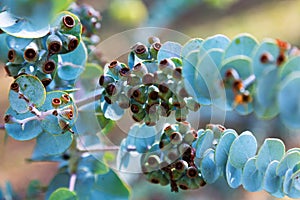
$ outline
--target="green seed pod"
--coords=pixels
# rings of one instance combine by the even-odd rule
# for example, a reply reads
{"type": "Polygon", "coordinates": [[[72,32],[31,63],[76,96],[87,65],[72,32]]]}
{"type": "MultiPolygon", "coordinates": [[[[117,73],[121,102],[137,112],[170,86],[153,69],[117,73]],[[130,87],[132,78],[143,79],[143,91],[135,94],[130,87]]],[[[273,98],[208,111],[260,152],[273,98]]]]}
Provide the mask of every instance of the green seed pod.
{"type": "Polygon", "coordinates": [[[213,131],[215,138],[220,138],[222,134],[226,129],[225,127],[219,124],[207,124],[206,127],[206,129],[209,129],[213,131]]]}
{"type": "Polygon", "coordinates": [[[45,88],[46,87],[52,82],[52,75],[50,74],[46,74],[42,72],[41,72],[38,70],[36,74],[36,75],[41,81],[45,88]]]}
{"type": "Polygon", "coordinates": [[[130,108],[132,112],[136,114],[142,112],[144,108],[143,109],[143,105],[137,102],[133,101],[132,100],[130,108]]]}
{"type": "Polygon", "coordinates": [[[161,177],[160,181],[160,185],[164,186],[168,185],[170,181],[169,180],[165,174],[164,173],[163,177],[161,177]]]}
{"type": "Polygon", "coordinates": [[[187,97],[189,98],[184,98],[184,100],[188,109],[194,112],[198,111],[200,108],[200,104],[195,101],[193,97],[187,97]]]}
{"type": "Polygon", "coordinates": [[[142,83],[145,85],[150,85],[154,84],[154,75],[151,73],[146,73],[148,74],[144,74],[144,76],[142,78],[142,83]]]}
{"type": "Polygon", "coordinates": [[[56,63],[52,60],[48,60],[44,62],[42,68],[43,73],[48,74],[50,74],[54,72],[56,68],[56,63]]]}
{"type": "Polygon", "coordinates": [[[129,77],[130,72],[130,68],[126,65],[123,63],[121,65],[121,69],[119,71],[119,76],[121,80],[127,80],[128,75],[129,77]]]}
{"type": "Polygon", "coordinates": [[[180,189],[185,190],[191,189],[190,188],[191,180],[186,176],[182,176],[181,179],[177,180],[177,185],[178,185],[180,189]]]}
{"type": "Polygon", "coordinates": [[[146,175],[146,179],[150,182],[154,184],[159,184],[161,179],[165,177],[164,176],[160,170],[155,170],[157,171],[153,171],[146,175]]]}
{"type": "Polygon", "coordinates": [[[152,58],[152,59],[156,60],[157,58],[157,54],[162,45],[161,43],[157,42],[153,43],[152,43],[150,47],[150,54],[152,58]]]}
{"type": "Polygon", "coordinates": [[[168,117],[171,113],[172,109],[171,111],[171,104],[167,103],[166,101],[162,101],[158,110],[159,115],[161,116],[168,117]]]}
{"type": "Polygon", "coordinates": [[[164,73],[161,71],[156,71],[153,73],[154,77],[154,82],[157,84],[161,84],[161,83],[166,81],[167,79],[168,81],[168,76],[164,73]]]}
{"type": "Polygon", "coordinates": [[[63,44],[64,49],[65,49],[64,53],[65,53],[75,50],[79,44],[79,40],[76,36],[69,34],[59,34],[63,36],[60,37],[63,44]]]}
{"type": "Polygon", "coordinates": [[[177,86],[176,89],[176,95],[177,93],[179,97],[182,98],[189,97],[189,95],[185,88],[183,84],[183,81],[179,81],[177,86]]]}
{"type": "Polygon", "coordinates": [[[66,15],[62,17],[62,20],[61,27],[63,30],[67,30],[71,29],[76,25],[75,20],[71,15],[66,15]]]}
{"type": "Polygon", "coordinates": [[[165,59],[161,60],[159,64],[159,68],[163,73],[172,75],[174,70],[175,70],[176,66],[175,68],[175,65],[171,59],[165,59]]]}
{"type": "Polygon", "coordinates": [[[161,161],[159,157],[156,155],[150,155],[147,160],[147,162],[152,169],[155,170],[153,169],[158,169],[160,165],[160,161],[161,161]]]}
{"type": "Polygon", "coordinates": [[[134,74],[130,74],[127,78],[127,84],[131,86],[136,86],[142,84],[141,78],[134,74]]]}
{"type": "Polygon", "coordinates": [[[191,179],[196,178],[198,176],[198,172],[199,173],[197,168],[193,166],[191,166],[187,169],[186,173],[187,177],[189,177],[191,179]]]}
{"type": "Polygon", "coordinates": [[[193,180],[194,183],[198,185],[200,186],[198,187],[202,187],[206,185],[206,183],[203,178],[201,174],[199,173],[198,172],[198,176],[194,179],[193,180]]]}
{"type": "Polygon", "coordinates": [[[175,112],[175,117],[176,121],[180,122],[185,121],[186,121],[188,113],[189,113],[188,109],[185,107],[181,109],[179,108],[177,108],[175,112]]]}
{"type": "Polygon", "coordinates": [[[143,110],[138,113],[133,113],[132,116],[133,120],[137,122],[139,122],[143,121],[146,115],[146,112],[143,110]]]}
{"type": "Polygon", "coordinates": [[[171,102],[174,107],[181,109],[185,107],[186,105],[186,104],[183,98],[178,96],[173,95],[171,99],[171,102]]]}
{"type": "Polygon", "coordinates": [[[159,91],[159,97],[166,102],[169,102],[169,99],[172,97],[173,93],[168,87],[169,86],[164,83],[158,85],[159,91]]]}
{"type": "Polygon", "coordinates": [[[59,53],[62,49],[62,44],[63,44],[60,38],[61,37],[59,37],[55,34],[51,34],[47,37],[46,44],[47,48],[50,53],[51,54],[55,54],[59,53]]]}
{"type": "Polygon", "coordinates": [[[174,145],[177,145],[181,143],[182,141],[182,134],[179,132],[173,132],[170,136],[171,143],[174,145]]]}
{"type": "Polygon", "coordinates": [[[187,132],[184,136],[183,141],[186,142],[186,143],[191,145],[197,138],[197,132],[195,130],[191,130],[187,132]]]}
{"type": "Polygon", "coordinates": [[[24,53],[23,56],[26,61],[32,63],[36,62],[39,56],[39,50],[37,44],[36,45],[35,41],[32,41],[29,45],[25,47],[24,53]]]}
{"type": "MultiPolygon", "coordinates": [[[[178,181],[176,180],[182,179],[180,178],[186,174],[181,171],[179,171],[173,168],[172,172],[173,178],[172,176],[173,180],[178,181]]],[[[174,164],[173,162],[172,166],[174,164]]]]}
{"type": "Polygon", "coordinates": [[[105,87],[106,87],[110,84],[115,82],[114,78],[108,75],[101,75],[99,81],[99,85],[105,87]]]}
{"type": "Polygon", "coordinates": [[[167,126],[166,126],[163,131],[164,131],[165,135],[166,134],[169,138],[173,132],[177,132],[179,129],[178,130],[178,125],[176,124],[172,124],[167,126]]]}
{"type": "Polygon", "coordinates": [[[155,126],[158,120],[158,115],[154,114],[152,115],[150,114],[146,114],[145,118],[144,119],[145,124],[148,126],[155,126]]]}
{"type": "Polygon", "coordinates": [[[17,49],[10,49],[8,52],[8,61],[14,64],[22,64],[20,63],[24,62],[23,52],[17,49]]]}
{"type": "Polygon", "coordinates": [[[117,87],[115,83],[111,83],[109,84],[105,87],[105,89],[106,93],[110,96],[113,96],[117,94],[118,92],[117,91],[117,87]]]}
{"type": "Polygon", "coordinates": [[[130,99],[124,94],[120,94],[118,100],[118,104],[122,109],[126,109],[130,107],[130,99]]]}
{"type": "Polygon", "coordinates": [[[171,144],[169,139],[161,139],[159,143],[159,147],[162,151],[166,151],[172,148],[173,145],[171,144]]]}
{"type": "Polygon", "coordinates": [[[6,64],[4,68],[8,76],[16,77],[18,75],[20,68],[21,70],[21,65],[19,64],[14,64],[10,62],[6,63],[6,64]]]}
{"type": "Polygon", "coordinates": [[[182,143],[178,146],[178,150],[180,154],[181,157],[187,150],[191,149],[191,148],[190,144],[184,142],[182,143]]]}
{"type": "Polygon", "coordinates": [[[182,80],[182,68],[180,67],[176,67],[173,71],[172,76],[175,80],[179,81],[182,80]]]}
{"type": "Polygon", "coordinates": [[[167,153],[166,159],[167,159],[166,161],[170,163],[172,163],[180,157],[180,156],[179,152],[177,148],[171,148],[173,149],[169,149],[167,153]]]}
{"type": "Polygon", "coordinates": [[[147,90],[147,88],[145,86],[141,85],[141,86],[133,88],[131,91],[132,93],[130,97],[131,98],[135,100],[135,101],[140,103],[143,104],[145,103],[147,99],[147,94],[146,96],[147,90]]]}
{"type": "Polygon", "coordinates": [[[183,134],[187,133],[191,128],[191,124],[189,122],[185,121],[181,122],[176,122],[177,125],[178,123],[179,132],[183,134]]]}
{"type": "Polygon", "coordinates": [[[199,189],[200,185],[199,184],[196,180],[196,178],[193,179],[192,178],[189,186],[189,187],[192,191],[193,190],[199,189]]]}
{"type": "Polygon", "coordinates": [[[149,54],[147,46],[145,46],[145,45],[141,43],[137,43],[135,46],[134,44],[133,51],[137,57],[143,60],[145,60],[149,59],[149,55],[151,54],[149,54]]]}
{"type": "Polygon", "coordinates": [[[186,161],[182,160],[178,160],[178,161],[174,163],[174,168],[178,171],[182,173],[184,172],[185,174],[185,172],[188,168],[188,163],[186,161]]]}
{"type": "Polygon", "coordinates": [[[160,43],[160,39],[158,37],[152,36],[148,38],[148,40],[149,44],[158,43],[160,43]]]}
{"type": "Polygon", "coordinates": [[[147,66],[146,68],[145,64],[141,63],[137,63],[134,67],[133,66],[132,73],[137,75],[137,76],[141,78],[146,74],[148,73],[147,66]]]}
{"type": "Polygon", "coordinates": [[[156,86],[152,85],[148,87],[148,105],[159,104],[160,101],[159,96],[159,90],[156,86]]]}
{"type": "Polygon", "coordinates": [[[120,76],[120,71],[122,68],[126,68],[127,66],[123,63],[120,62],[116,60],[112,61],[108,66],[108,69],[109,71],[112,75],[117,77],[120,76]]]}

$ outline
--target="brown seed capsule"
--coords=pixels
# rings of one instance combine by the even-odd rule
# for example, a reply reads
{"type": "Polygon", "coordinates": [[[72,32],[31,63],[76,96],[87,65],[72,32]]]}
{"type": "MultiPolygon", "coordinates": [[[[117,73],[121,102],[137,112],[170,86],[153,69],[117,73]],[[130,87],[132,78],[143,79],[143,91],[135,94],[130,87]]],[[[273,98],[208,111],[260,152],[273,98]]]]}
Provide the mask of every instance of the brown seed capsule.
{"type": "Polygon", "coordinates": [[[154,83],[154,75],[152,73],[148,73],[144,75],[142,79],[142,83],[146,85],[150,85],[154,83]]]}
{"type": "Polygon", "coordinates": [[[160,97],[159,96],[157,91],[151,91],[148,95],[148,97],[152,100],[156,100],[160,97]]]}
{"type": "Polygon", "coordinates": [[[36,60],[38,56],[38,53],[36,49],[32,48],[27,48],[24,52],[24,57],[27,61],[31,62],[36,60]]]}
{"type": "Polygon", "coordinates": [[[75,21],[73,17],[69,15],[65,15],[62,20],[64,25],[68,28],[73,28],[75,25],[75,21]]]}
{"type": "Polygon", "coordinates": [[[8,51],[8,61],[10,62],[14,62],[16,55],[16,54],[15,50],[11,49],[8,51]]]}
{"type": "Polygon", "coordinates": [[[16,82],[15,82],[11,84],[10,89],[16,92],[19,92],[19,84],[16,82]]]}
{"type": "Polygon", "coordinates": [[[244,87],[243,82],[240,78],[239,80],[235,80],[233,84],[233,90],[237,92],[243,90],[244,87]]]}
{"type": "Polygon", "coordinates": [[[282,52],[282,54],[281,52],[277,58],[277,62],[276,60],[277,66],[280,66],[285,62],[286,58],[285,54],[282,52]]]}
{"type": "Polygon", "coordinates": [[[119,72],[120,76],[126,77],[127,76],[130,74],[130,69],[128,68],[121,68],[119,72]]]}
{"type": "Polygon", "coordinates": [[[114,68],[118,65],[118,61],[116,60],[115,60],[111,62],[108,67],[110,68],[114,68]]]}
{"type": "Polygon", "coordinates": [[[52,102],[53,107],[57,107],[61,105],[62,103],[60,99],[61,98],[54,98],[53,97],[52,102]]]}
{"type": "Polygon", "coordinates": [[[137,54],[142,54],[146,52],[147,51],[147,47],[146,46],[142,44],[139,44],[134,47],[134,52],[137,54]]]}
{"type": "Polygon", "coordinates": [[[163,83],[164,84],[159,84],[158,87],[160,92],[162,93],[166,93],[170,90],[169,89],[167,85],[163,83]]]}
{"type": "Polygon", "coordinates": [[[159,51],[162,45],[161,43],[157,42],[156,42],[151,45],[153,48],[154,49],[157,51],[159,51]]]}
{"type": "Polygon", "coordinates": [[[45,88],[46,87],[52,82],[52,79],[50,78],[45,78],[41,80],[41,81],[45,88]]]}
{"type": "Polygon", "coordinates": [[[173,73],[173,77],[176,79],[181,79],[182,77],[182,69],[178,67],[174,69],[173,73]]]}
{"type": "Polygon", "coordinates": [[[51,74],[56,68],[56,64],[53,60],[49,60],[45,62],[42,69],[45,74],[51,74]]]}
{"type": "Polygon", "coordinates": [[[182,141],[182,137],[181,133],[177,132],[173,132],[170,136],[171,142],[172,144],[176,145],[181,143],[182,141]]]}
{"type": "Polygon", "coordinates": [[[78,39],[75,37],[73,39],[72,37],[69,41],[68,46],[68,50],[71,51],[75,50],[77,47],[79,43],[78,39]]]}
{"type": "Polygon", "coordinates": [[[264,64],[268,63],[273,61],[273,57],[270,53],[266,52],[267,53],[263,53],[260,58],[260,61],[264,64]]]}
{"type": "Polygon", "coordinates": [[[61,100],[65,103],[71,102],[70,101],[70,96],[68,94],[64,94],[61,96],[61,100]]]}
{"type": "Polygon", "coordinates": [[[12,116],[10,115],[5,115],[4,120],[5,123],[9,123],[11,119],[12,116]]]}
{"type": "Polygon", "coordinates": [[[196,167],[191,166],[191,168],[190,166],[187,170],[187,173],[186,173],[189,178],[196,178],[198,175],[198,171],[196,167]]]}
{"type": "Polygon", "coordinates": [[[135,113],[139,113],[140,111],[140,106],[139,106],[136,104],[131,104],[131,108],[130,106],[132,112],[135,113]]]}
{"type": "Polygon", "coordinates": [[[115,85],[116,84],[111,83],[110,85],[109,83],[105,89],[107,93],[107,94],[111,96],[116,94],[117,93],[117,89],[115,85]]]}

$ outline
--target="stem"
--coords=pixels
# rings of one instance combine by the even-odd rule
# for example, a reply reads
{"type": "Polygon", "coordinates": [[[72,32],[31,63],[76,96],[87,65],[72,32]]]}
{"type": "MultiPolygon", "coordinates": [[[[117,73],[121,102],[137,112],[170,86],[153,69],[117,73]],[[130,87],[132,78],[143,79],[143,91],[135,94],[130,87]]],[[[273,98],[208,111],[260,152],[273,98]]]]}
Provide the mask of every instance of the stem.
{"type": "Polygon", "coordinates": [[[254,74],[250,75],[249,77],[244,80],[243,79],[243,84],[244,88],[246,88],[255,81],[256,78],[254,74]]]}
{"type": "Polygon", "coordinates": [[[74,191],[76,181],[77,177],[78,176],[74,173],[73,173],[70,178],[69,186],[69,190],[72,191],[74,191]]]}
{"type": "Polygon", "coordinates": [[[91,103],[101,99],[102,94],[100,93],[101,94],[97,94],[93,96],[89,96],[78,100],[77,102],[76,100],[76,104],[78,108],[89,103],[91,103]]]}
{"type": "Polygon", "coordinates": [[[79,151],[83,153],[88,152],[95,152],[110,151],[117,151],[121,148],[118,146],[106,146],[96,149],[85,150],[81,150],[79,151]]]}

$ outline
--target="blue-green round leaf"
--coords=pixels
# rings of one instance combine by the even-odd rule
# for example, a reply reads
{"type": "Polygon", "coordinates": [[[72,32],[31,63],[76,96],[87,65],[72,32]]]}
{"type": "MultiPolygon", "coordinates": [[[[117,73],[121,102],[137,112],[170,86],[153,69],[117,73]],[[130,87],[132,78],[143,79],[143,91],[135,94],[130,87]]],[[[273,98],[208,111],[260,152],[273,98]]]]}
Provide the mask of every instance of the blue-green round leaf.
{"type": "Polygon", "coordinates": [[[158,52],[157,57],[158,62],[159,62],[164,59],[174,57],[180,58],[181,53],[182,45],[176,42],[172,42],[168,41],[163,44],[158,52]]]}
{"type": "Polygon", "coordinates": [[[296,164],[300,162],[300,152],[289,152],[291,153],[287,153],[282,159],[277,167],[276,171],[277,175],[283,177],[287,170],[288,171],[290,169],[292,170],[296,164]]]}
{"type": "Polygon", "coordinates": [[[288,75],[281,85],[280,86],[278,97],[278,102],[280,113],[280,117],[285,125],[290,128],[296,129],[300,129],[300,104],[299,100],[300,96],[298,88],[300,83],[300,72],[293,72],[292,74],[288,75]]]}
{"type": "Polygon", "coordinates": [[[64,80],[75,80],[83,71],[85,67],[85,64],[87,60],[87,50],[83,42],[81,41],[77,48],[73,51],[69,53],[65,54],[62,54],[58,56],[58,64],[57,73],[59,77],[60,78],[64,80]]]}
{"type": "Polygon", "coordinates": [[[104,114],[104,117],[108,119],[110,119],[116,121],[120,119],[124,114],[124,109],[120,108],[118,104],[117,103],[109,104],[105,101],[102,101],[101,104],[101,108],[104,114]]]}
{"type": "Polygon", "coordinates": [[[94,174],[104,174],[108,173],[110,169],[109,168],[107,164],[102,160],[101,160],[97,157],[96,159],[96,157],[92,155],[87,155],[89,156],[82,156],[80,162],[78,164],[78,170],[84,170],[82,169],[87,168],[94,174]]]}
{"type": "Polygon", "coordinates": [[[30,44],[33,40],[32,38],[20,38],[9,35],[6,37],[6,41],[9,48],[14,49],[22,50],[23,49],[30,44]]]}
{"type": "Polygon", "coordinates": [[[279,82],[278,70],[277,68],[273,69],[272,67],[267,68],[269,69],[265,69],[264,73],[260,76],[257,82],[256,89],[256,97],[254,102],[255,114],[260,118],[265,119],[269,119],[273,118],[278,114],[279,110],[277,101],[277,97],[279,82]]]}
{"type": "Polygon", "coordinates": [[[292,186],[292,173],[293,175],[292,169],[288,169],[284,174],[283,181],[283,192],[287,195],[289,196],[289,193],[292,186]]]}
{"type": "MultiPolygon", "coordinates": [[[[5,129],[8,134],[8,135],[17,140],[28,140],[32,139],[36,137],[41,133],[42,133],[43,129],[42,129],[40,121],[36,119],[37,120],[31,120],[24,124],[23,125],[19,123],[6,123],[5,125],[5,129]]],[[[20,114],[10,108],[9,108],[6,113],[6,115],[9,115],[18,120],[23,120],[32,117],[36,116],[35,115],[29,112],[20,114]]]]}
{"type": "Polygon", "coordinates": [[[271,68],[273,69],[277,67],[276,65],[276,61],[278,56],[280,52],[280,50],[277,44],[276,40],[270,39],[266,39],[255,49],[255,53],[254,54],[252,63],[253,65],[253,71],[257,79],[259,79],[264,73],[266,68],[271,68]],[[268,55],[270,61],[268,62],[262,62],[261,58],[264,54],[268,55]]]}
{"type": "Polygon", "coordinates": [[[128,133],[128,135],[126,139],[126,146],[129,147],[135,147],[137,152],[141,153],[145,153],[151,146],[155,141],[156,133],[157,133],[154,127],[145,125],[145,124],[139,125],[141,124],[134,124],[130,129],[128,133]]]}
{"type": "Polygon", "coordinates": [[[280,76],[281,80],[283,80],[289,75],[295,72],[296,72],[300,71],[300,56],[295,56],[297,57],[293,57],[288,60],[282,67],[280,72],[280,76]]]}
{"type": "Polygon", "coordinates": [[[3,64],[4,63],[8,62],[8,55],[9,47],[6,41],[6,40],[8,36],[7,34],[3,33],[1,34],[0,35],[0,45],[1,43],[0,50],[0,60],[3,64]]]}
{"type": "Polygon", "coordinates": [[[56,135],[48,133],[45,131],[38,136],[36,141],[36,145],[34,150],[34,154],[44,156],[54,155],[62,153],[68,149],[72,142],[73,138],[73,134],[69,132],[65,132],[64,134],[58,134],[56,135]]]}
{"type": "Polygon", "coordinates": [[[55,175],[55,177],[53,178],[48,186],[47,191],[45,195],[45,199],[49,199],[50,195],[56,190],[59,188],[65,187],[65,188],[69,186],[70,173],[66,172],[66,168],[62,168],[63,171],[55,175]]]}
{"type": "Polygon", "coordinates": [[[193,87],[196,93],[198,103],[205,105],[210,105],[214,99],[218,98],[222,93],[223,89],[221,86],[222,79],[219,70],[221,66],[221,63],[223,54],[223,50],[219,49],[212,49],[208,51],[201,57],[196,66],[195,73],[195,80],[194,85],[193,87]]]}
{"type": "Polygon", "coordinates": [[[256,158],[254,157],[252,158],[251,158],[247,161],[243,170],[242,181],[242,183],[245,189],[251,192],[254,192],[262,190],[262,184],[264,176],[263,172],[259,171],[256,167],[256,158]]]}
{"type": "Polygon", "coordinates": [[[56,190],[50,195],[49,200],[78,200],[78,198],[75,192],[71,191],[67,188],[60,188],[56,190]]]}
{"type": "Polygon", "coordinates": [[[225,130],[220,139],[217,145],[215,152],[215,162],[217,166],[222,168],[222,173],[225,168],[227,162],[230,148],[233,142],[236,138],[237,137],[237,133],[233,130],[232,129],[228,129],[226,130],[225,130]]]}
{"type": "Polygon", "coordinates": [[[263,186],[264,190],[265,190],[274,196],[278,198],[282,198],[284,196],[281,185],[282,185],[283,179],[276,174],[276,169],[279,163],[279,161],[275,160],[270,163],[269,164],[265,172],[265,175],[263,181],[263,186]]]}
{"type": "MultiPolygon", "coordinates": [[[[225,75],[227,70],[231,69],[235,69],[239,75],[240,80],[245,80],[251,76],[252,76],[252,67],[250,58],[247,57],[242,55],[238,55],[238,56],[231,57],[223,61],[223,65],[221,68],[220,72],[223,79],[225,75]]],[[[244,104],[237,104],[236,106],[235,99],[235,95],[232,89],[232,87],[228,88],[225,88],[226,93],[227,105],[227,110],[230,110],[234,108],[236,111],[242,115],[250,114],[253,110],[253,103],[251,102],[244,104]]],[[[253,85],[251,85],[246,88],[250,93],[251,96],[253,93],[253,85]]]]}
{"type": "Polygon", "coordinates": [[[183,45],[181,52],[181,57],[184,58],[192,51],[197,50],[199,50],[203,41],[203,39],[199,38],[194,38],[190,40],[183,45]]]}
{"type": "Polygon", "coordinates": [[[273,138],[269,138],[267,139],[266,139],[261,147],[258,152],[256,164],[257,168],[262,172],[266,171],[267,168],[269,164],[270,163],[275,160],[280,161],[284,155],[285,151],[285,147],[283,142],[279,139],[273,138]]]}
{"type": "Polygon", "coordinates": [[[230,164],[229,159],[226,165],[226,180],[228,184],[231,188],[238,188],[242,183],[242,169],[240,168],[236,168],[230,164]]]}
{"type": "Polygon", "coordinates": [[[203,177],[203,178],[208,184],[212,184],[213,183],[219,178],[220,174],[220,170],[216,165],[215,161],[214,160],[214,155],[215,151],[213,149],[209,148],[204,154],[201,163],[200,167],[201,173],[203,177]]]}
{"type": "Polygon", "coordinates": [[[196,150],[196,157],[198,158],[202,158],[205,151],[211,147],[213,142],[214,136],[213,131],[209,129],[208,129],[203,132],[203,130],[199,130],[198,133],[198,137],[197,141],[193,143],[193,145],[196,150]]]}
{"type": "Polygon", "coordinates": [[[257,143],[256,139],[251,132],[247,131],[245,131],[234,140],[234,142],[233,142],[229,152],[229,161],[233,167],[234,166],[236,168],[243,168],[245,164],[248,160],[249,159],[255,155],[257,148],[257,143]]]}
{"type": "Polygon", "coordinates": [[[257,40],[251,35],[246,33],[244,33],[239,35],[234,38],[226,49],[224,55],[223,59],[238,55],[242,55],[246,56],[251,57],[254,49],[258,44],[257,40]]]}
{"type": "MultiPolygon", "coordinates": [[[[34,104],[37,107],[41,106],[44,102],[46,97],[46,93],[45,89],[43,85],[39,79],[33,76],[29,75],[22,75],[17,78],[14,83],[17,83],[19,87],[19,92],[20,92],[28,99],[30,104],[34,104]]],[[[23,98],[19,98],[19,93],[11,89],[9,92],[9,98],[10,104],[12,109],[19,113],[24,113],[28,111],[29,105],[23,98]]]]}
{"type": "Polygon", "coordinates": [[[182,74],[184,82],[184,86],[189,95],[195,98],[196,98],[197,93],[196,91],[197,85],[195,81],[196,66],[198,62],[198,51],[196,50],[192,51],[189,54],[182,58],[183,65],[182,68],[182,74]]]}
{"type": "Polygon", "coordinates": [[[208,50],[214,48],[221,49],[225,50],[229,44],[230,43],[230,39],[226,36],[224,35],[218,34],[213,36],[212,36],[205,39],[202,43],[201,48],[205,50],[208,50]]]}
{"type": "Polygon", "coordinates": [[[48,33],[50,28],[49,24],[45,21],[40,19],[37,19],[36,16],[28,17],[17,17],[9,12],[5,11],[0,13],[0,19],[1,23],[0,24],[0,28],[6,33],[15,37],[30,38],[39,38],[44,36],[48,33]]]}

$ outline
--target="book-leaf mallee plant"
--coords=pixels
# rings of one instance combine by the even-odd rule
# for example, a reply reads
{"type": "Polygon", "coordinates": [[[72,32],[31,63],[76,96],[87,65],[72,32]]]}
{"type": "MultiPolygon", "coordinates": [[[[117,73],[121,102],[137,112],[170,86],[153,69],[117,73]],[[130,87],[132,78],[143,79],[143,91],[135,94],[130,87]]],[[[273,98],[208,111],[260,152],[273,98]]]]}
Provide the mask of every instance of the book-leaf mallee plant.
{"type": "MultiPolygon", "coordinates": [[[[47,199],[67,198],[78,199],[130,199],[130,188],[107,163],[103,151],[96,155],[81,148],[80,138],[97,138],[97,129],[85,126],[88,122],[87,113],[93,111],[100,126],[102,134],[110,134],[115,121],[120,120],[127,109],[135,122],[118,148],[118,169],[128,169],[132,153],[139,154],[139,168],[149,182],[164,186],[169,185],[170,191],[193,190],[215,182],[223,177],[232,189],[241,186],[251,192],[263,190],[276,197],[300,198],[300,148],[286,149],[283,141],[276,138],[266,138],[260,148],[254,134],[249,131],[239,133],[220,124],[209,124],[204,128],[193,127],[188,120],[189,113],[197,112],[203,106],[214,106],[225,111],[234,111],[241,115],[248,115],[254,112],[259,119],[268,120],[279,116],[284,125],[292,130],[300,128],[299,98],[300,72],[300,50],[289,43],[278,39],[266,39],[260,42],[248,34],[241,34],[231,39],[223,35],[215,35],[205,39],[195,38],[181,44],[171,41],[161,41],[157,36],[149,37],[147,45],[137,41],[130,50],[127,64],[115,59],[101,67],[103,63],[92,51],[98,40],[96,32],[100,27],[100,14],[88,5],[54,0],[50,1],[37,1],[33,4],[26,4],[17,1],[13,4],[8,1],[1,1],[0,25],[1,33],[0,57],[7,75],[13,77],[8,96],[10,105],[5,114],[5,131],[12,138],[22,141],[36,139],[36,143],[30,161],[54,161],[60,163],[58,172],[47,187],[42,187],[38,181],[30,183],[26,198],[36,198],[42,190],[47,199]],[[77,84],[86,89],[77,95],[77,84]],[[95,81],[97,85],[95,92],[91,86],[95,81]],[[22,12],[26,6],[31,8],[26,13],[22,12]],[[47,7],[52,8],[41,13],[47,7]]],[[[0,199],[6,197],[17,198],[9,183],[0,193],[0,199]]]]}

